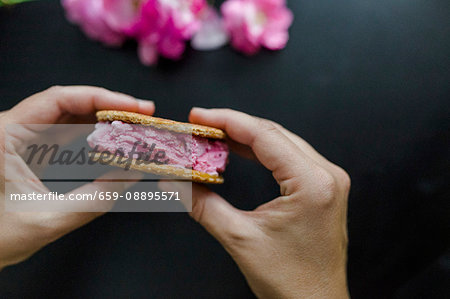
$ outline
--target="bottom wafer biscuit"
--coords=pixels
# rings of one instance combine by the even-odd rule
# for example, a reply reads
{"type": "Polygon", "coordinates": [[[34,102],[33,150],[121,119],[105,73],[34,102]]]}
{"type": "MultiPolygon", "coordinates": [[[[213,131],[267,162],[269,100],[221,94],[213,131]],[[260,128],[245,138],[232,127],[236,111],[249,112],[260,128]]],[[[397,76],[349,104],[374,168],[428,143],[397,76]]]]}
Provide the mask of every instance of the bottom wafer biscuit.
{"type": "Polygon", "coordinates": [[[187,179],[192,181],[201,183],[222,184],[224,181],[223,177],[219,175],[213,175],[195,170],[184,168],[171,166],[166,164],[146,163],[137,163],[137,159],[131,159],[131,161],[118,155],[108,154],[104,152],[102,153],[94,152],[90,152],[89,155],[92,161],[97,161],[101,159],[108,162],[109,165],[111,165],[123,168],[127,167],[129,164],[129,168],[132,169],[144,172],[171,177],[175,177],[187,179]],[[122,159],[119,161],[117,160],[122,159]]]}

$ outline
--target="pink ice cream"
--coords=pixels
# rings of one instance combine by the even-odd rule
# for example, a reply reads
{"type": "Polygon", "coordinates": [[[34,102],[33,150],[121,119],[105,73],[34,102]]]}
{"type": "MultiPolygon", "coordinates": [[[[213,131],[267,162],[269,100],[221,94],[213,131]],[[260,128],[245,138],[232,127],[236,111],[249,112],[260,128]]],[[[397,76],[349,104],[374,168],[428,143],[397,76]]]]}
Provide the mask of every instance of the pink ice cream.
{"type": "Polygon", "coordinates": [[[153,155],[159,151],[164,151],[165,157],[161,159],[165,163],[173,166],[192,169],[214,175],[224,172],[226,165],[229,151],[226,143],[220,140],[210,139],[192,135],[162,130],[147,126],[126,123],[119,121],[110,122],[100,122],[95,125],[95,129],[87,138],[89,145],[99,151],[107,151],[114,153],[118,150],[122,151],[126,158],[132,151],[136,143],[135,153],[148,153],[154,144],[153,155]]]}

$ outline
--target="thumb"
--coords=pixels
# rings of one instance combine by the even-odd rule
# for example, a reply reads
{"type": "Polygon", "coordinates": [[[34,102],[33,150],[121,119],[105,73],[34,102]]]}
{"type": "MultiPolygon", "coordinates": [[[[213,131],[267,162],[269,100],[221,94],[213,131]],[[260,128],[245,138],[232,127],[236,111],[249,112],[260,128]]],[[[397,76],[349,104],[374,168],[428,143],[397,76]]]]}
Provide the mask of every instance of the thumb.
{"type": "MultiPolygon", "coordinates": [[[[71,210],[75,212],[54,212],[55,218],[59,218],[61,221],[56,221],[61,227],[62,234],[65,234],[78,228],[88,223],[107,212],[112,208],[115,203],[113,200],[100,200],[97,198],[91,201],[67,202],[63,209],[67,210],[71,210]]],[[[105,174],[98,178],[93,182],[86,184],[67,193],[66,196],[70,194],[96,194],[110,192],[117,192],[120,194],[142,179],[143,174],[136,171],[131,171],[127,173],[126,179],[116,179],[119,177],[124,177],[124,170],[114,170],[105,174]]]]}
{"type": "MultiPolygon", "coordinates": [[[[227,249],[233,246],[236,241],[245,239],[245,235],[249,234],[250,230],[249,228],[253,226],[251,219],[245,212],[234,207],[225,200],[219,195],[200,184],[192,183],[192,211],[189,213],[192,218],[200,224],[227,249]]],[[[162,181],[159,184],[160,188],[166,191],[180,191],[180,188],[187,188],[186,184],[181,184],[176,182],[162,181]]],[[[189,190],[184,190],[185,195],[189,190]]],[[[182,201],[186,205],[188,201],[182,201]]],[[[186,207],[189,211],[191,207],[186,207]]]]}

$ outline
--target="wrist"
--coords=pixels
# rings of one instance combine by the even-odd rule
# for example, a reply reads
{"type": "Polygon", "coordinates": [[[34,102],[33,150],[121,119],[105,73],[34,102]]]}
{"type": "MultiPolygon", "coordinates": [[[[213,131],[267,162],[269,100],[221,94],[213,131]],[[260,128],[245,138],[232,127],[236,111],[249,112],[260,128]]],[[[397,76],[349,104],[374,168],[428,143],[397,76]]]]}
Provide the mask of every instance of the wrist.
{"type": "Polygon", "coordinates": [[[286,290],[286,294],[282,294],[281,298],[326,298],[345,299],[349,298],[349,294],[347,285],[347,281],[345,271],[337,275],[329,274],[324,276],[323,273],[320,278],[313,279],[314,276],[309,276],[297,283],[293,290],[286,290]]]}
{"type": "Polygon", "coordinates": [[[347,285],[346,269],[344,268],[338,271],[326,271],[328,272],[318,271],[284,272],[277,275],[271,275],[272,278],[259,280],[251,279],[248,280],[251,288],[258,298],[284,298],[288,299],[293,298],[350,298],[347,285]]]}

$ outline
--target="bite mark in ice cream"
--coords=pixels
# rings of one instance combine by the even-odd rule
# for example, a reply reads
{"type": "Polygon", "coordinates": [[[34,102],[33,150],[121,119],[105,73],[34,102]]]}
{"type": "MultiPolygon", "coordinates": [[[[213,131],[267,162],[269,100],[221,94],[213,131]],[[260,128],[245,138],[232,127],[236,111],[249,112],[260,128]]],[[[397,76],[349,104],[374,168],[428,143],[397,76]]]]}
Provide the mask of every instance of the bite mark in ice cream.
{"type": "Polygon", "coordinates": [[[229,151],[226,143],[220,140],[209,139],[193,135],[186,134],[157,129],[149,126],[125,123],[121,121],[114,121],[112,122],[100,122],[95,125],[95,130],[88,136],[87,140],[90,146],[100,151],[107,151],[113,153],[120,149],[128,158],[128,153],[131,153],[134,146],[137,153],[147,154],[150,148],[154,145],[153,152],[164,151],[165,155],[163,160],[167,160],[167,164],[177,167],[191,168],[198,171],[214,175],[224,172],[226,165],[229,151]]]}

